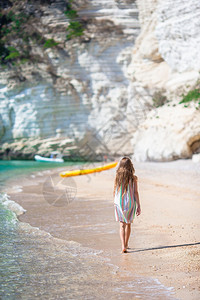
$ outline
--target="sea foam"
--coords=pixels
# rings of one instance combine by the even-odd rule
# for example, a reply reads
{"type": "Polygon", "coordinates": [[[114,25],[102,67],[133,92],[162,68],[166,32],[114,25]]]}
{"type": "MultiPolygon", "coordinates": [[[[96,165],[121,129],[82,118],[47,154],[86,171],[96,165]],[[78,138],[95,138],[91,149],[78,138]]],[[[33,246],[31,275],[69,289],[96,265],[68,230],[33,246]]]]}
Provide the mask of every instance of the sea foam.
{"type": "Polygon", "coordinates": [[[24,208],[14,201],[9,199],[11,197],[5,193],[1,193],[0,196],[0,204],[2,204],[5,208],[10,210],[14,213],[17,215],[15,216],[19,216],[26,212],[26,210],[24,208]]]}

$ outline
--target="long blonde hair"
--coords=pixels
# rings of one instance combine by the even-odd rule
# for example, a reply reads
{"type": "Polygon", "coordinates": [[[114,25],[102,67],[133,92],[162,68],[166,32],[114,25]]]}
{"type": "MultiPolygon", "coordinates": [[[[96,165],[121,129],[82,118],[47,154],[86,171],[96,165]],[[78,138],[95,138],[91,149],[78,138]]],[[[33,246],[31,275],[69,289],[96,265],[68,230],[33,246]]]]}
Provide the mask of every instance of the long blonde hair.
{"type": "Polygon", "coordinates": [[[116,174],[114,186],[114,191],[113,193],[115,196],[116,188],[118,193],[122,184],[123,184],[124,189],[122,197],[128,190],[128,185],[131,180],[131,182],[132,186],[135,179],[136,181],[137,177],[134,175],[135,171],[132,162],[130,158],[125,156],[120,161],[116,174]]]}

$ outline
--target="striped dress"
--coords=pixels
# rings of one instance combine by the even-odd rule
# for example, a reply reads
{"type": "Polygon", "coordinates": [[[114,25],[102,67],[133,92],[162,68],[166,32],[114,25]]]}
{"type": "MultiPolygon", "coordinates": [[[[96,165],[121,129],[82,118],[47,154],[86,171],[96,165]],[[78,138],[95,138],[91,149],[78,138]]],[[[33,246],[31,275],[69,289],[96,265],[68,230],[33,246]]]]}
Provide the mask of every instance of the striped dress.
{"type": "Polygon", "coordinates": [[[126,193],[122,197],[123,191],[123,186],[122,184],[118,192],[117,193],[117,188],[116,190],[114,200],[115,213],[115,217],[116,221],[119,221],[127,223],[132,223],[135,215],[136,207],[136,201],[134,195],[134,183],[133,185],[129,182],[128,188],[126,193]]]}

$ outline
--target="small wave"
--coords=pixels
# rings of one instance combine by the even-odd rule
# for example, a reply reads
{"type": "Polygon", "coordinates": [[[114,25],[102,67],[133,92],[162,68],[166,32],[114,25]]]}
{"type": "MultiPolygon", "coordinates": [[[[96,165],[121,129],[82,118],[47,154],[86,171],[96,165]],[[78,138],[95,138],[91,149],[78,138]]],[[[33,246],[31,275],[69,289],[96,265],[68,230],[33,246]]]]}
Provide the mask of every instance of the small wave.
{"type": "Polygon", "coordinates": [[[133,298],[140,298],[144,300],[165,299],[172,300],[176,300],[176,299],[173,294],[174,294],[174,288],[172,287],[167,287],[162,284],[158,279],[150,278],[143,278],[139,276],[135,276],[133,281],[131,281],[121,282],[120,287],[115,288],[115,292],[116,291],[123,295],[132,295],[136,296],[133,298]]]}
{"type": "Polygon", "coordinates": [[[23,191],[22,186],[21,186],[15,185],[17,186],[13,186],[12,189],[15,193],[18,193],[23,191]]]}
{"type": "Polygon", "coordinates": [[[2,204],[5,208],[10,210],[17,216],[19,216],[26,212],[26,210],[24,208],[14,201],[9,199],[11,197],[5,193],[1,193],[3,194],[0,194],[0,204],[2,204]]]}

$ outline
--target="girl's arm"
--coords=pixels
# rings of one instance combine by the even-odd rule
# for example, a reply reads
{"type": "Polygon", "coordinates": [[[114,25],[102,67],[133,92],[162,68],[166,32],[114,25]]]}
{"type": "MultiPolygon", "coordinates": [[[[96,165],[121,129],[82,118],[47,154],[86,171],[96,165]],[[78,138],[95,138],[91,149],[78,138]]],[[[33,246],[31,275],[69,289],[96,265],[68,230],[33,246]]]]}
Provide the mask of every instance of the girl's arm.
{"type": "Polygon", "coordinates": [[[141,210],[139,197],[138,188],[137,182],[137,178],[135,175],[134,182],[134,196],[136,200],[137,207],[136,214],[138,217],[141,213],[141,210]]]}

